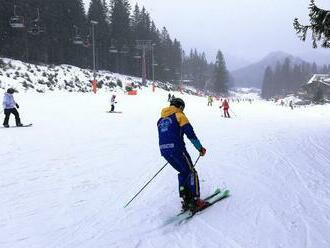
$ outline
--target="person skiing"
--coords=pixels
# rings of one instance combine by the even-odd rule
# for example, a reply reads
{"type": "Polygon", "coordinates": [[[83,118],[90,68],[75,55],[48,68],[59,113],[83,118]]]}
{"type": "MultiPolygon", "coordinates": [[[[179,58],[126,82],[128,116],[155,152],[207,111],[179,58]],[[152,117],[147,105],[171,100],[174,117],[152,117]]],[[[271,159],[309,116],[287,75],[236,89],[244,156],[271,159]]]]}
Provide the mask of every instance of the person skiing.
{"type": "Polygon", "coordinates": [[[229,111],[229,104],[226,98],[222,103],[223,104],[219,107],[222,108],[223,106],[224,113],[224,117],[226,118],[230,118],[229,111]]]}
{"type": "Polygon", "coordinates": [[[112,95],[111,100],[111,108],[110,112],[114,112],[115,106],[116,102],[117,104],[116,99],[116,95],[112,95]]]}
{"type": "Polygon", "coordinates": [[[289,106],[292,110],[294,109],[293,105],[293,101],[291,100],[290,99],[289,106]]]}
{"type": "Polygon", "coordinates": [[[206,153],[206,149],[201,144],[194,131],[192,126],[183,112],[185,107],[185,104],[183,100],[179,98],[175,98],[170,100],[170,106],[162,109],[160,118],[157,123],[159,136],[159,145],[161,154],[175,170],[179,172],[178,176],[179,186],[179,196],[183,199],[182,204],[182,209],[195,211],[206,206],[207,203],[200,198],[200,191],[198,175],[195,169],[190,156],[186,149],[183,135],[185,134],[199,152],[200,156],[204,156],[206,153]]]}
{"type": "Polygon", "coordinates": [[[20,127],[23,126],[20,119],[19,114],[17,110],[19,107],[19,106],[15,101],[13,95],[16,91],[17,92],[15,89],[11,88],[10,87],[4,95],[3,101],[3,105],[5,117],[3,124],[4,127],[9,128],[9,122],[10,114],[12,114],[15,116],[16,126],[20,127]]]}
{"type": "Polygon", "coordinates": [[[208,106],[212,106],[213,100],[212,96],[208,96],[208,106]]]}
{"type": "Polygon", "coordinates": [[[170,102],[170,101],[172,97],[172,96],[169,92],[168,97],[168,102],[170,102]]]}

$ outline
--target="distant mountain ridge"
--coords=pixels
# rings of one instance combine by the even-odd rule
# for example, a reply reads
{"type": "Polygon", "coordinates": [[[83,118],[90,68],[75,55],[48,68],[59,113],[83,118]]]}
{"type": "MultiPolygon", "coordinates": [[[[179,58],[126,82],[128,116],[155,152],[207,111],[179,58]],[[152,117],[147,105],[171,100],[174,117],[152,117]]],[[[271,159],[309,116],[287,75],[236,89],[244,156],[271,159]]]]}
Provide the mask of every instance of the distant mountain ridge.
{"type": "Polygon", "coordinates": [[[233,76],[235,87],[250,87],[261,88],[264,74],[265,70],[268,66],[275,67],[278,62],[283,63],[286,58],[290,58],[292,64],[300,64],[306,62],[300,58],[287,53],[280,51],[276,51],[278,52],[273,52],[269,54],[260,61],[231,72],[232,78],[233,76]]]}

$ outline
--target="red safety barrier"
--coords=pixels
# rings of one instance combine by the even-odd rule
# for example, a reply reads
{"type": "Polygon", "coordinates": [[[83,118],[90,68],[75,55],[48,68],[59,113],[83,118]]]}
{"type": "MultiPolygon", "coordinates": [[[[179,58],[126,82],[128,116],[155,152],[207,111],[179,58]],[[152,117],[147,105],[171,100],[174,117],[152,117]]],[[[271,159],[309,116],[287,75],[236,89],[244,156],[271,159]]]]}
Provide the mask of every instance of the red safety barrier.
{"type": "Polygon", "coordinates": [[[128,91],[128,95],[137,95],[137,90],[130,90],[132,91],[128,91]]]}
{"type": "Polygon", "coordinates": [[[97,87],[97,81],[95,80],[90,81],[92,82],[92,90],[96,95],[97,87]]]}

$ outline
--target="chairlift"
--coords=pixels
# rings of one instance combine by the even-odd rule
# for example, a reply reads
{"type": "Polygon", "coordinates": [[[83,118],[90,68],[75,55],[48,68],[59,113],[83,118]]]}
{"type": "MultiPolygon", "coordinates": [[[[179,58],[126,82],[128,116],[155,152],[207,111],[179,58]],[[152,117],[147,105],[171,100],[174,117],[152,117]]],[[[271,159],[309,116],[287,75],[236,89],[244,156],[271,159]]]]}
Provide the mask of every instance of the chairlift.
{"type": "Polygon", "coordinates": [[[14,16],[11,17],[9,21],[10,26],[13,28],[23,28],[25,27],[24,22],[24,18],[25,17],[16,15],[16,5],[14,5],[14,16]]]}
{"type": "Polygon", "coordinates": [[[46,31],[42,28],[41,28],[39,23],[40,21],[40,17],[39,8],[37,8],[37,17],[31,22],[30,27],[28,31],[30,34],[34,35],[38,35],[43,32],[44,32],[46,31]]]}
{"type": "Polygon", "coordinates": [[[109,52],[112,53],[118,53],[118,51],[115,46],[111,45],[109,49],[109,52]]]}
{"type": "Polygon", "coordinates": [[[114,44],[115,43],[117,42],[113,39],[111,39],[111,45],[109,49],[109,52],[112,53],[118,53],[118,50],[114,44]]]}
{"type": "Polygon", "coordinates": [[[129,47],[127,45],[123,45],[120,52],[122,54],[128,54],[129,51],[129,47]]]}
{"type": "Polygon", "coordinates": [[[82,38],[79,34],[78,29],[78,27],[74,25],[75,26],[73,26],[75,30],[75,34],[73,38],[73,44],[78,45],[83,45],[83,43],[84,43],[82,38]]]}
{"type": "Polygon", "coordinates": [[[139,53],[135,53],[137,54],[133,57],[136,59],[141,59],[142,57],[143,56],[139,55],[139,53]]]}
{"type": "Polygon", "coordinates": [[[76,45],[83,45],[83,43],[84,43],[82,38],[80,38],[82,37],[78,35],[73,38],[73,43],[76,45]]]}
{"type": "Polygon", "coordinates": [[[39,8],[37,8],[37,16],[32,22],[38,23],[40,20],[40,15],[39,8]]]}
{"type": "Polygon", "coordinates": [[[31,24],[30,28],[29,28],[28,32],[33,35],[38,35],[43,32],[44,32],[44,29],[41,28],[38,23],[33,21],[31,24]]]}

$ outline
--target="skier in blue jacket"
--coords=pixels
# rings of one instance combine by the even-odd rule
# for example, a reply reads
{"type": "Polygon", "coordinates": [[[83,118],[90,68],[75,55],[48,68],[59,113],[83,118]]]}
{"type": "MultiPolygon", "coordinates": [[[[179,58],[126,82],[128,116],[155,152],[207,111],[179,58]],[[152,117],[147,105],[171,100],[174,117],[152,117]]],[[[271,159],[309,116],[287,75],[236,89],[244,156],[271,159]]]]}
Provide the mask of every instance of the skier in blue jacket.
{"type": "Polygon", "coordinates": [[[3,105],[5,117],[3,124],[4,127],[8,128],[9,126],[9,120],[10,114],[13,114],[15,116],[16,126],[23,126],[21,122],[17,108],[19,108],[19,106],[15,101],[13,96],[14,92],[18,92],[15,89],[11,88],[10,87],[4,95],[3,101],[3,105]]]}
{"type": "Polygon", "coordinates": [[[183,198],[182,207],[184,211],[188,209],[193,210],[204,208],[206,202],[200,199],[200,191],[198,175],[194,167],[191,159],[186,149],[183,135],[185,134],[199,152],[201,156],[205,156],[206,150],[201,144],[194,131],[192,126],[183,112],[185,105],[184,101],[179,98],[173,98],[170,102],[170,106],[163,109],[161,113],[161,117],[158,121],[159,145],[161,154],[171,165],[174,169],[178,171],[179,191],[180,197],[183,198]]]}

